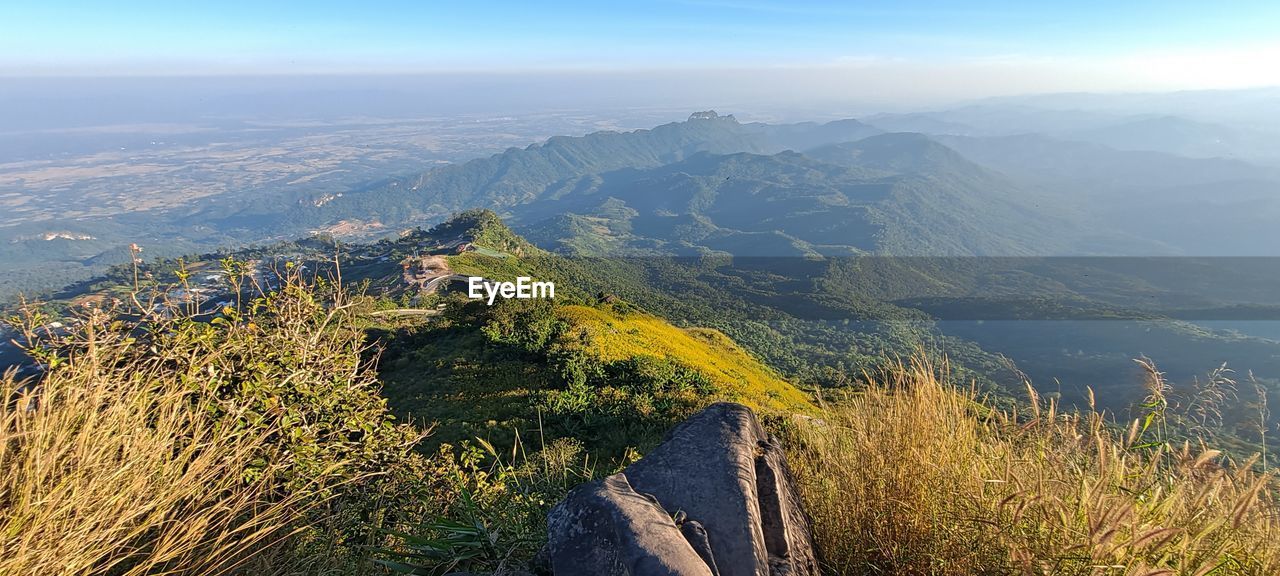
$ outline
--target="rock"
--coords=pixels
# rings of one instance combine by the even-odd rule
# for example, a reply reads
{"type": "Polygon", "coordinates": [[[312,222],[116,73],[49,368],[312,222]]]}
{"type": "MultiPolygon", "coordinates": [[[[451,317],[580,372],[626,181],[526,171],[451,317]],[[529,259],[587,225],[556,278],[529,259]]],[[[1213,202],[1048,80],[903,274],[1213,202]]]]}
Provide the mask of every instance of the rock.
{"type": "Polygon", "coordinates": [[[708,567],[714,576],[720,576],[714,557],[710,547],[710,543],[707,531],[699,522],[691,520],[686,520],[680,524],[680,529],[682,534],[698,555],[708,567]]]}
{"type": "Polygon", "coordinates": [[[630,576],[657,574],[697,574],[719,576],[818,576],[809,522],[802,509],[779,443],[768,435],[748,407],[723,402],[709,407],[675,428],[660,446],[619,474],[577,488],[549,514],[549,548],[553,573],[558,576],[583,574],[630,576]],[[678,526],[673,516],[682,519],[678,526]]]}
{"type": "Polygon", "coordinates": [[[557,576],[713,576],[713,572],[690,544],[667,512],[652,499],[634,491],[623,474],[616,474],[602,480],[585,484],[574,489],[548,513],[549,550],[552,572],[557,576]]]}

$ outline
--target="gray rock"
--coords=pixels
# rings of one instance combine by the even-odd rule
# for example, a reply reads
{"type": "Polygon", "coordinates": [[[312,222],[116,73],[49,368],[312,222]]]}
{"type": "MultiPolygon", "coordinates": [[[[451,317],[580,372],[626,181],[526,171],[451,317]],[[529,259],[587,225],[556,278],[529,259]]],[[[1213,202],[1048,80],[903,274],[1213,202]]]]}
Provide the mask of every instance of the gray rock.
{"type": "Polygon", "coordinates": [[[619,474],[577,488],[549,514],[549,549],[553,573],[557,576],[578,575],[625,576],[687,574],[722,576],[818,576],[809,521],[804,513],[779,443],[768,435],[749,408],[737,404],[721,403],[709,407],[675,428],[657,448],[619,474]],[[678,527],[672,516],[682,519],[678,527]]]}
{"type": "Polygon", "coordinates": [[[549,550],[552,572],[557,576],[715,576],[687,540],[669,514],[651,498],[636,493],[628,483],[625,474],[618,474],[574,488],[548,515],[549,550]]]}
{"type": "Polygon", "coordinates": [[[708,536],[706,529],[699,522],[691,520],[686,520],[680,524],[680,529],[682,534],[698,555],[708,567],[714,576],[720,576],[712,553],[708,536]]]}

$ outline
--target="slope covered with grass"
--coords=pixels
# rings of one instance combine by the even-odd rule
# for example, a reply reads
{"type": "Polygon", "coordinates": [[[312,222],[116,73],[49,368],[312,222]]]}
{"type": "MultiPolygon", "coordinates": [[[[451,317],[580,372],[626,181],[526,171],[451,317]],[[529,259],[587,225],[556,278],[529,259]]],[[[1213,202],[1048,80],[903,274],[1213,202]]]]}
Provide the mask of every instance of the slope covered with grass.
{"type": "Polygon", "coordinates": [[[25,380],[11,370],[0,378],[0,574],[189,574],[336,573],[361,571],[365,547],[385,539],[381,530],[415,524],[424,509],[443,500],[402,498],[437,481],[419,474],[425,461],[411,451],[423,430],[394,421],[380,393],[371,367],[360,355],[368,346],[354,316],[368,301],[305,283],[295,270],[278,292],[202,315],[194,303],[164,299],[171,287],[136,288],[125,303],[85,305],[56,324],[36,306],[26,307],[12,319],[19,343],[42,370],[25,380]]]}
{"type": "Polygon", "coordinates": [[[630,453],[652,446],[671,425],[712,401],[725,400],[741,402],[768,413],[812,410],[807,393],[786,382],[719,332],[708,329],[682,329],[619,301],[559,305],[548,301],[503,301],[491,307],[479,302],[456,303],[443,318],[388,338],[381,376],[392,407],[404,417],[436,424],[427,446],[479,438],[499,446],[511,446],[519,440],[574,438],[602,460],[620,462],[630,453]]]}
{"type": "Polygon", "coordinates": [[[610,362],[645,356],[674,359],[700,372],[710,380],[718,399],[733,400],[761,410],[808,410],[811,406],[808,395],[780,378],[719,331],[703,328],[681,329],[658,317],[638,312],[620,313],[613,309],[584,306],[567,306],[561,309],[561,316],[570,323],[569,338],[587,342],[603,361],[610,362]]]}

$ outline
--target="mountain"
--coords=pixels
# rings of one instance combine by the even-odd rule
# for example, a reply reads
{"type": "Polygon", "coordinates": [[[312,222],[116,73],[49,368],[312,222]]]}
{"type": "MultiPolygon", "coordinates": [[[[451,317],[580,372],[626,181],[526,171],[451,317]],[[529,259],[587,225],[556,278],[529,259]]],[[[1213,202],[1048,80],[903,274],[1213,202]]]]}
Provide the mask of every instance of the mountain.
{"type": "Polygon", "coordinates": [[[1085,243],[1082,249],[1094,244],[1099,252],[1128,255],[1275,256],[1280,245],[1280,234],[1272,224],[1280,211],[1280,171],[1235,159],[1185,157],[1163,152],[1115,150],[1102,145],[1031,134],[1001,137],[940,136],[935,138],[986,167],[997,170],[1013,179],[1021,188],[1040,190],[1061,205],[1070,207],[1077,220],[1117,232],[1085,243]],[[1213,226],[1212,235],[1203,231],[1213,226]]]}
{"type": "Polygon", "coordinates": [[[1205,158],[1234,156],[1243,143],[1243,137],[1235,131],[1224,126],[1195,121],[1170,115],[1151,117],[1143,117],[1119,123],[1083,131],[1064,134],[1067,138],[1097,143],[1121,150],[1144,150],[1165,152],[1184,156],[1205,158]]]}
{"type": "Polygon", "coordinates": [[[1071,236],[1047,237],[1040,232],[1048,227],[1069,231],[1072,224],[1036,203],[1039,199],[1015,188],[1009,181],[960,157],[957,153],[919,134],[883,134],[849,143],[821,147],[805,153],[697,155],[681,162],[646,170],[622,170],[579,179],[541,200],[511,211],[515,223],[538,243],[576,251],[624,250],[631,253],[693,254],[715,250],[741,256],[851,255],[865,253],[935,255],[1017,255],[1065,251],[1071,236]]]}
{"type": "MultiPolygon", "coordinates": [[[[95,240],[8,243],[0,248],[11,268],[0,284],[0,297],[24,289],[81,280],[121,257],[130,241],[146,245],[150,258],[320,234],[349,240],[383,237],[414,226],[431,226],[461,209],[493,208],[536,241],[575,253],[692,254],[707,251],[762,255],[792,255],[878,253],[951,255],[1102,254],[1159,254],[1262,253],[1275,244],[1265,219],[1273,215],[1275,171],[1228,159],[1194,160],[1156,152],[1127,151],[1040,134],[1004,136],[932,136],[889,132],[857,120],[776,125],[745,122],[710,111],[648,130],[560,137],[486,157],[374,182],[342,193],[295,187],[288,196],[266,195],[247,202],[213,201],[165,214],[128,214],[109,222],[77,222],[65,229],[95,240]],[[1214,198],[1210,215],[1219,220],[1238,218],[1243,225],[1218,231],[1210,244],[1190,233],[1198,200],[1214,198]],[[1136,218],[1167,195],[1174,200],[1161,208],[1171,227],[1136,218]],[[811,166],[781,154],[789,149],[814,161],[811,166]],[[137,229],[171,241],[138,239],[137,229]]],[[[1035,108],[986,106],[872,119],[887,126],[963,120],[983,134],[1017,120],[1056,134],[1104,129],[1134,118],[1100,113],[1037,114],[1035,108]]],[[[62,230],[36,226],[30,234],[62,230]]]]}
{"type": "Polygon", "coordinates": [[[878,113],[862,119],[868,124],[876,128],[891,132],[912,132],[936,135],[966,135],[975,134],[980,131],[975,127],[960,123],[937,118],[927,113],[878,113]]]}
{"type": "Polygon", "coordinates": [[[869,124],[888,131],[910,131],[942,136],[968,136],[979,137],[1037,135],[1098,144],[1121,150],[1145,150],[1198,158],[1237,158],[1275,166],[1280,155],[1277,136],[1280,132],[1280,119],[1276,114],[1276,91],[1272,89],[1233,91],[1191,91],[1172,94],[1052,94],[988,99],[955,108],[892,114],[876,114],[862,119],[869,124]]]}
{"type": "Polygon", "coordinates": [[[809,123],[785,125],[741,124],[733,117],[707,112],[693,114],[689,120],[631,132],[598,132],[579,137],[558,136],[524,148],[512,148],[500,154],[391,179],[320,202],[303,202],[284,211],[267,200],[237,212],[209,215],[227,226],[249,223],[289,228],[323,228],[345,220],[375,221],[383,227],[437,221],[458,210],[479,206],[503,210],[534,201],[573,178],[623,169],[645,169],[678,162],[702,152],[721,154],[742,152],[773,153],[788,149],[802,149],[877,133],[875,129],[850,119],[825,124],[809,123]]]}
{"type": "Polygon", "coordinates": [[[821,124],[809,122],[775,125],[757,123],[747,125],[749,129],[759,131],[775,148],[802,152],[831,143],[846,142],[853,141],[883,133],[881,129],[853,119],[844,119],[821,124]]]}
{"type": "Polygon", "coordinates": [[[889,133],[858,140],[824,146],[807,151],[805,155],[819,161],[847,167],[877,170],[899,174],[929,174],[939,177],[987,178],[993,180],[997,178],[952,149],[923,133],[889,133]]]}
{"type": "Polygon", "coordinates": [[[1132,119],[1170,117],[1176,117],[1230,131],[1245,138],[1245,148],[1236,151],[1251,159],[1269,157],[1274,161],[1277,150],[1275,135],[1280,126],[1280,90],[1274,86],[1234,90],[1191,90],[1163,93],[1118,93],[1104,94],[1072,93],[1028,95],[987,99],[985,103],[992,106],[1014,105],[1044,109],[1105,111],[1126,116],[1132,119]]]}
{"type": "MultiPolygon", "coordinates": [[[[376,294],[417,306],[422,298],[406,285],[401,264],[423,253],[449,257],[457,274],[553,277],[577,303],[610,293],[680,325],[714,326],[774,367],[820,381],[838,381],[839,366],[870,369],[919,345],[952,352],[957,365],[987,384],[1012,382],[993,353],[1005,354],[1045,383],[1064,374],[1071,385],[1112,377],[1126,356],[1176,357],[1171,372],[1184,376],[1226,359],[1243,368],[1267,365],[1267,344],[1242,354],[1227,353],[1229,341],[1186,326],[1163,326],[1158,346],[1145,347],[1144,328],[1133,324],[1103,336],[1108,325],[1021,324],[1031,335],[1009,338],[1009,331],[932,323],[937,318],[980,321],[984,319],[1177,318],[1230,306],[1269,306],[1266,297],[1225,298],[1222,290],[1209,290],[1221,265],[1196,268],[1194,280],[1166,269],[1145,276],[1102,261],[1063,265],[1057,259],[1040,266],[1034,258],[1006,265],[985,256],[1112,255],[1143,245],[1158,254],[1199,254],[1264,245],[1276,216],[1266,179],[1228,179],[1266,171],[1233,161],[1184,159],[1169,154],[1115,151],[1102,146],[1037,136],[982,138],[880,132],[852,141],[826,143],[799,152],[778,150],[785,143],[801,145],[867,131],[861,123],[798,125],[779,131],[707,113],[653,130],[558,139],[344,195],[321,206],[301,205],[298,214],[383,221],[384,228],[409,224],[451,204],[474,201],[496,208],[532,245],[506,229],[492,212],[469,212],[436,228],[360,247],[344,244],[343,276],[351,281],[368,280],[376,294]],[[1178,187],[1180,175],[1198,173],[1204,178],[1178,187]],[[903,256],[962,256],[953,260],[880,257],[903,256]],[[1073,353],[1091,359],[1062,367],[1073,353]],[[484,249],[454,255],[467,242],[484,249]],[[1215,227],[1207,218],[1233,222],[1233,228],[1215,227]],[[327,211],[343,207],[361,206],[362,212],[327,211]]],[[[238,254],[267,263],[303,256],[318,269],[339,245],[323,237],[238,254]]]]}
{"type": "Polygon", "coordinates": [[[1119,150],[1102,144],[1076,141],[1039,134],[994,137],[932,136],[936,140],[955,150],[968,159],[1022,181],[1032,181],[1044,186],[1068,182],[1087,186],[1081,193],[1100,186],[1145,188],[1208,183],[1230,180],[1267,178],[1280,174],[1273,170],[1239,160],[1218,158],[1191,158],[1155,151],[1119,150]]]}
{"type": "Polygon", "coordinates": [[[1131,116],[1106,111],[1074,109],[1055,109],[1011,103],[979,103],[953,108],[919,112],[879,114],[865,119],[869,124],[887,130],[919,131],[929,134],[966,135],[973,136],[995,136],[1033,133],[1056,134],[1068,131],[1078,131],[1099,128],[1128,120],[1131,116]]]}

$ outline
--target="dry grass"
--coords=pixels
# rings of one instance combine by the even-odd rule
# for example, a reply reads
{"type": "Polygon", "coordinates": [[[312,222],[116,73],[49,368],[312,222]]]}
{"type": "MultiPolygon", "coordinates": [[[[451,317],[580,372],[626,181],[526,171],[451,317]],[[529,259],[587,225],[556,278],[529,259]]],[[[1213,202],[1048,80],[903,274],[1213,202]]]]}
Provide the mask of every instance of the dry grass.
{"type": "MultiPolygon", "coordinates": [[[[274,430],[227,431],[210,405],[150,357],[126,353],[125,349],[138,344],[131,338],[89,332],[79,354],[48,373],[35,394],[30,392],[0,403],[0,574],[111,574],[222,573],[238,567],[253,551],[267,548],[287,535],[304,496],[301,492],[283,500],[268,497],[274,479],[270,468],[251,482],[244,479],[245,466],[274,430]],[[111,359],[142,358],[138,361],[117,363],[111,359]]],[[[15,390],[12,375],[0,381],[0,389],[15,390]]]]}
{"type": "Polygon", "coordinates": [[[920,363],[901,367],[887,381],[828,405],[821,420],[803,420],[793,431],[791,458],[829,572],[837,574],[1110,574],[1141,575],[1280,574],[1280,510],[1271,476],[1253,472],[1253,462],[1230,465],[1217,451],[1185,445],[1174,447],[1150,441],[1156,426],[1135,425],[1126,432],[1114,431],[1099,414],[1061,414],[1032,394],[1030,414],[1014,415],[991,410],[972,394],[954,390],[936,375],[945,372],[920,363]]]}
{"type": "Polygon", "coordinates": [[[420,430],[394,422],[377,392],[371,365],[363,360],[363,335],[345,319],[352,304],[338,288],[326,298],[294,271],[279,292],[198,320],[199,309],[194,302],[155,300],[169,290],[133,291],[130,302],[119,302],[105,309],[89,304],[58,325],[33,306],[9,321],[20,331],[19,341],[43,369],[39,378],[20,382],[13,372],[0,377],[0,567],[0,574],[257,574],[330,571],[364,562],[360,542],[379,533],[370,521],[377,494],[391,489],[383,471],[415,465],[410,449],[420,430]]]}

